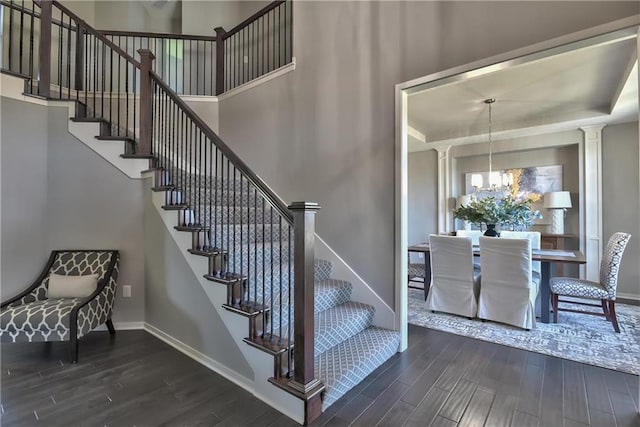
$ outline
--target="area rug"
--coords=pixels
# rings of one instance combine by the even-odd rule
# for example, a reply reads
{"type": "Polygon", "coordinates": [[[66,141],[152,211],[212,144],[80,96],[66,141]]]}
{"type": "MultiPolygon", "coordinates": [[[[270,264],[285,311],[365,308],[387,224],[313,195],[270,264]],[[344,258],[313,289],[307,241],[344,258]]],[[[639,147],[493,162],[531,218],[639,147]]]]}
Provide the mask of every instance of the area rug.
{"type": "MultiPolygon", "coordinates": [[[[602,317],[566,312],[559,312],[558,324],[537,322],[535,330],[527,331],[506,325],[492,322],[482,322],[477,319],[470,320],[466,318],[442,313],[432,313],[424,307],[424,291],[409,289],[409,298],[408,321],[412,324],[451,333],[562,358],[628,373],[640,375],[640,307],[623,304],[615,304],[621,333],[615,333],[610,323],[602,317]]],[[[580,305],[572,307],[580,309],[580,305]]]]}

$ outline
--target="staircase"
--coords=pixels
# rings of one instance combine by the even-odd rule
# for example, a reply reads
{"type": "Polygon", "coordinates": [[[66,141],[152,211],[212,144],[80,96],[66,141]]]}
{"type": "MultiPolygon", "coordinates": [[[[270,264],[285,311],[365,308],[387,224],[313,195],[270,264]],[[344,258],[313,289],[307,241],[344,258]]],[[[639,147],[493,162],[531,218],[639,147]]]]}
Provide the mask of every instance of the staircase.
{"type": "MultiPolygon", "coordinates": [[[[75,46],[83,46],[82,36],[90,37],[104,59],[88,60],[79,56],[73,67],[85,64],[84,72],[72,71],[70,61],[68,79],[58,74],[58,85],[52,84],[49,71],[41,67],[37,82],[32,68],[25,76],[25,91],[41,97],[64,99],[74,104],[75,114],[71,121],[100,123],[97,139],[123,145],[122,159],[148,159],[153,181],[152,190],[165,198],[161,209],[175,213],[175,231],[191,235],[191,248],[184,252],[185,257],[197,257],[206,259],[207,270],[204,276],[210,286],[221,286],[227,291],[225,301],[217,301],[227,310],[247,320],[245,344],[273,357],[273,371],[267,380],[276,387],[304,401],[303,422],[309,423],[396,352],[400,343],[400,333],[374,326],[375,307],[351,300],[353,284],[332,276],[333,263],[314,257],[314,217],[319,208],[316,204],[299,202],[286,206],[224,143],[180,98],[152,68],[153,52],[140,49],[141,61],[137,61],[56,1],[42,1],[40,10],[27,11],[3,1],[3,7],[12,6],[12,19],[20,19],[20,14],[39,19],[41,28],[67,22],[68,37],[61,36],[61,44],[68,40],[68,58],[72,55],[72,36],[76,37],[75,46]],[[120,82],[121,72],[104,69],[113,55],[133,77],[132,82],[120,82]],[[100,96],[88,86],[111,88],[100,96]],[[58,10],[59,20],[51,17],[58,10]]],[[[46,51],[52,44],[43,29],[39,44],[40,63],[47,64],[46,51]]],[[[264,8],[268,13],[283,5],[289,2],[278,1],[264,8]]],[[[224,49],[224,39],[217,38],[216,44],[224,49]]]]}

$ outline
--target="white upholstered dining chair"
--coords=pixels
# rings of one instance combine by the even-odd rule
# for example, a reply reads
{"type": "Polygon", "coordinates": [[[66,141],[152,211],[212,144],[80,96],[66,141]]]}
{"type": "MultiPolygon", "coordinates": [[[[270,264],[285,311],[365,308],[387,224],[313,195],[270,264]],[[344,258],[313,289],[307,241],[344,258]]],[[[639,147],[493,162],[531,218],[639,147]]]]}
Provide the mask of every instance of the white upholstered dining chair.
{"type": "MultiPolygon", "coordinates": [[[[500,232],[500,238],[515,239],[529,239],[531,242],[531,250],[539,250],[541,247],[541,233],[533,231],[511,231],[505,230],[500,232]]],[[[541,261],[533,261],[532,264],[533,276],[539,280],[541,276],[541,261]]]]}
{"type": "Polygon", "coordinates": [[[539,287],[539,281],[533,278],[531,241],[527,239],[508,239],[489,237],[480,237],[480,250],[482,262],[482,281],[478,305],[478,318],[485,320],[489,320],[508,324],[529,330],[535,327],[535,314],[534,307],[539,287]]]}
{"type": "Polygon", "coordinates": [[[472,242],[470,238],[449,236],[430,235],[429,239],[431,263],[431,286],[427,297],[426,306],[428,310],[443,312],[473,318],[477,313],[477,299],[480,276],[479,272],[474,267],[472,242]]]}
{"type": "Polygon", "coordinates": [[[607,320],[611,321],[615,332],[619,334],[620,330],[615,310],[615,302],[617,294],[617,285],[618,275],[623,253],[631,237],[629,233],[617,232],[610,237],[603,255],[600,266],[599,283],[570,277],[557,277],[550,280],[551,295],[553,305],[554,323],[557,323],[558,311],[567,311],[585,314],[603,315],[607,320]],[[598,305],[580,302],[560,300],[559,295],[582,298],[600,300],[603,313],[576,310],[558,307],[560,302],[567,302],[599,307],[598,305]]]}

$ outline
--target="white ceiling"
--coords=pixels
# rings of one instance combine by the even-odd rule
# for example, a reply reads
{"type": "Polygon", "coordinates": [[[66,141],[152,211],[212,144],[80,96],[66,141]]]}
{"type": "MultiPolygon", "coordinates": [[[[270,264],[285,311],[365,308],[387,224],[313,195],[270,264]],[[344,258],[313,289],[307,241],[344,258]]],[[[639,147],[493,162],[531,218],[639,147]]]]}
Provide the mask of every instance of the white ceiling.
{"type": "Polygon", "coordinates": [[[614,42],[585,47],[449,84],[415,92],[408,97],[408,119],[411,132],[409,151],[418,151],[428,149],[445,142],[465,143],[486,141],[488,129],[488,107],[483,101],[488,98],[496,98],[493,108],[493,140],[527,134],[574,129],[589,124],[618,123],[638,119],[638,72],[635,37],[614,42]]]}

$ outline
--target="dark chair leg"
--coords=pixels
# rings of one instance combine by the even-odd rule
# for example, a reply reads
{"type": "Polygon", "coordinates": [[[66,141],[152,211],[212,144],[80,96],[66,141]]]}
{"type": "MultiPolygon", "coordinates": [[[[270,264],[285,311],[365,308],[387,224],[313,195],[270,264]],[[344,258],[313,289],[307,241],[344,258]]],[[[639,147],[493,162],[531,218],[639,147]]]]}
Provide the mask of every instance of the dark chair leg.
{"type": "Polygon", "coordinates": [[[78,356],[78,340],[76,336],[72,336],[70,339],[70,355],[71,363],[75,364],[76,362],[77,364],[78,356]]]}
{"type": "Polygon", "coordinates": [[[609,312],[607,300],[603,299],[602,298],[601,302],[605,317],[607,321],[611,321],[609,312]]]}
{"type": "Polygon", "coordinates": [[[616,333],[620,333],[620,330],[615,311],[615,301],[613,300],[608,301],[609,315],[611,321],[613,325],[614,330],[616,333]]]}
{"type": "Polygon", "coordinates": [[[559,299],[559,294],[552,293],[552,297],[553,315],[553,322],[556,323],[558,322],[559,299]]]}
{"type": "Polygon", "coordinates": [[[113,335],[115,335],[116,331],[113,324],[111,319],[109,319],[106,321],[106,325],[110,334],[113,335]]]}

